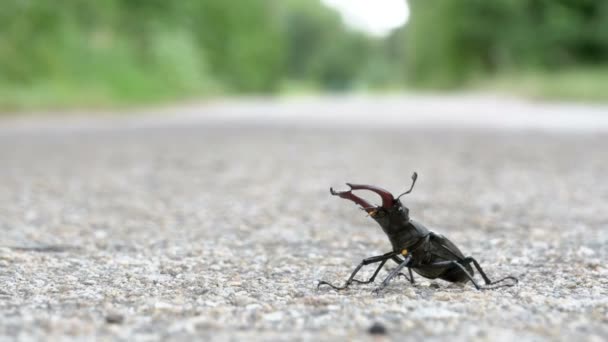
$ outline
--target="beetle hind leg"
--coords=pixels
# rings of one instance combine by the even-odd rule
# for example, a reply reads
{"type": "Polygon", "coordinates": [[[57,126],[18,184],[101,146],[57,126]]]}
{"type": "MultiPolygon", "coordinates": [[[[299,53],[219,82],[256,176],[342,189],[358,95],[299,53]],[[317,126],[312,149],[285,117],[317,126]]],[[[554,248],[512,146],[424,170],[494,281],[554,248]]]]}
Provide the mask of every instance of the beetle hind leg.
{"type": "Polygon", "coordinates": [[[500,279],[496,281],[491,281],[485,273],[477,261],[471,257],[467,257],[463,259],[458,261],[453,260],[437,262],[429,265],[425,265],[425,267],[439,267],[454,266],[459,268],[463,273],[466,278],[471,281],[477,290],[495,289],[502,287],[509,287],[513,286],[518,283],[518,279],[512,276],[508,276],[504,278],[500,279]],[[473,275],[466,268],[470,268],[469,263],[473,263],[475,267],[479,272],[484,280],[486,286],[481,286],[474,280],[473,275]],[[497,284],[506,280],[509,279],[513,281],[513,283],[489,287],[487,286],[497,284]]]}
{"type": "Polygon", "coordinates": [[[489,278],[483,270],[480,265],[473,257],[467,257],[461,261],[466,264],[474,263],[473,264],[483,278],[486,285],[493,285],[498,284],[506,280],[510,280],[514,281],[510,284],[505,284],[497,286],[491,287],[486,287],[486,289],[492,289],[502,287],[510,287],[515,285],[518,283],[518,279],[512,276],[508,276],[495,281],[490,280],[489,278]]]}

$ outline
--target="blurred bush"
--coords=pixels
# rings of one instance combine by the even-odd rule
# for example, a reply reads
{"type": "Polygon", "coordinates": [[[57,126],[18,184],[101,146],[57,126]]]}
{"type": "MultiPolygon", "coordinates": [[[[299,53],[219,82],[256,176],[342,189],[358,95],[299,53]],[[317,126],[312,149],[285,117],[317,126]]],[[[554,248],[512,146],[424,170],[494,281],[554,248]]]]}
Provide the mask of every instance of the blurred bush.
{"type": "MultiPolygon", "coordinates": [[[[458,87],[475,78],[493,77],[502,74],[508,79],[522,79],[516,74],[529,73],[538,81],[541,73],[553,74],[566,70],[569,74],[590,77],[589,68],[605,68],[608,61],[608,2],[593,0],[426,0],[409,0],[412,15],[407,30],[407,70],[409,82],[421,86],[446,87],[458,87]],[[580,68],[580,73],[574,72],[580,68]]],[[[608,98],[608,84],[601,90],[604,98],[608,98]]],[[[548,76],[550,81],[556,77],[548,76]]],[[[567,77],[575,79],[582,77],[567,77]]]]}

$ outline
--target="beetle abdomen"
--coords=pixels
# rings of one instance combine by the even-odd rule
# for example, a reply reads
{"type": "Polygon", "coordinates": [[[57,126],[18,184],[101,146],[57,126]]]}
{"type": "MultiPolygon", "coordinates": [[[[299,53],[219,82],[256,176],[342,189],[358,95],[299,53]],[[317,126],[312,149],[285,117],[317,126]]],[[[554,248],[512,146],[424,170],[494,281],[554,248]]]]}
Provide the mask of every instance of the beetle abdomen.
{"type": "MultiPolygon", "coordinates": [[[[469,280],[467,276],[462,270],[461,268],[455,265],[449,265],[451,266],[439,267],[435,267],[423,266],[419,268],[412,268],[412,270],[421,276],[430,279],[437,279],[437,278],[451,282],[465,282],[469,280]]],[[[470,275],[473,276],[474,272],[471,266],[468,263],[465,268],[470,275]]]]}
{"type": "MultiPolygon", "coordinates": [[[[469,280],[469,278],[463,271],[459,266],[453,265],[444,272],[439,278],[451,282],[465,282],[469,280]]],[[[472,276],[475,274],[470,264],[466,264],[468,265],[464,266],[468,273],[472,276]]]]}
{"type": "Polygon", "coordinates": [[[435,279],[440,277],[445,271],[445,269],[439,268],[430,268],[426,267],[428,268],[412,268],[413,271],[423,277],[430,279],[435,279]]]}

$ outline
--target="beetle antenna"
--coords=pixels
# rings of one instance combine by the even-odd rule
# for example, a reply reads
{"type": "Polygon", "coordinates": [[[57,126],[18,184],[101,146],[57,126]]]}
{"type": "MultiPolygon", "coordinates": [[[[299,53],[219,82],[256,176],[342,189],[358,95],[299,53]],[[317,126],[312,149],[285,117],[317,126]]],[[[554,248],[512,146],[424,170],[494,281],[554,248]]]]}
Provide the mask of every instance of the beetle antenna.
{"type": "Polygon", "coordinates": [[[401,196],[408,194],[412,191],[418,177],[417,172],[414,172],[411,177],[412,181],[412,183],[410,189],[405,192],[401,194],[397,197],[397,201],[401,196]]]}

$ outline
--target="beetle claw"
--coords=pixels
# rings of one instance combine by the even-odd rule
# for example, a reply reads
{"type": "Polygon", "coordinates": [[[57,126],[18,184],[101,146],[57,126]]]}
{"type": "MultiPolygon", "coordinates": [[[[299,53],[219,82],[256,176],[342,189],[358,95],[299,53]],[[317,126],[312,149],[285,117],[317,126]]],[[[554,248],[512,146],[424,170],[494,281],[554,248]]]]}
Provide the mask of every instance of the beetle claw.
{"type": "Polygon", "coordinates": [[[317,286],[317,291],[322,285],[326,285],[332,288],[337,291],[344,290],[348,287],[349,284],[347,283],[346,285],[339,287],[341,286],[336,286],[328,282],[319,280],[317,286]]]}

